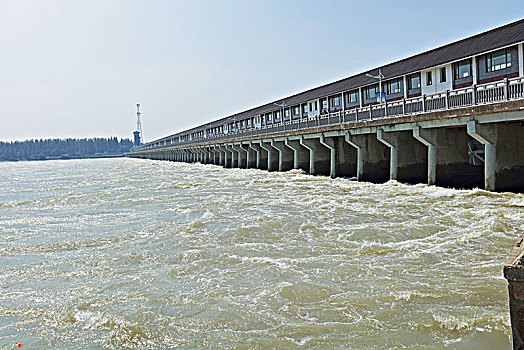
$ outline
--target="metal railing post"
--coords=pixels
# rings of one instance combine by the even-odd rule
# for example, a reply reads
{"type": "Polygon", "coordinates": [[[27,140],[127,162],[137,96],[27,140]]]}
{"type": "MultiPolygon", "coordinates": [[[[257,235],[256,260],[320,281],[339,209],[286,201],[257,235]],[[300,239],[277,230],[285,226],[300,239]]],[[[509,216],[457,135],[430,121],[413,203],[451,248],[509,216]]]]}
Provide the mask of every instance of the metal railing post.
{"type": "Polygon", "coordinates": [[[504,78],[504,98],[505,100],[509,100],[509,82],[507,78],[504,78]]]}
{"type": "Polygon", "coordinates": [[[402,113],[405,114],[406,114],[406,99],[404,98],[402,98],[402,113]]]}
{"type": "Polygon", "coordinates": [[[472,104],[475,105],[476,103],[476,94],[477,88],[475,83],[472,87],[472,104]]]}

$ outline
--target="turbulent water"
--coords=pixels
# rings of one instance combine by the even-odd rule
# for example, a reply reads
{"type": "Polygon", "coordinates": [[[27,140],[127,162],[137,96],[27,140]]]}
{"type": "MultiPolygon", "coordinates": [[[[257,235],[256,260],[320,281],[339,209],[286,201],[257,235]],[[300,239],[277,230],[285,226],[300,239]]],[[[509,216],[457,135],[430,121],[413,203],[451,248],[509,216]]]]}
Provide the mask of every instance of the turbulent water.
{"type": "Polygon", "coordinates": [[[273,173],[257,170],[223,169],[216,166],[129,159],[0,163],[0,348],[11,349],[22,342],[22,349],[177,348],[231,349],[298,348],[337,349],[377,349],[400,348],[425,349],[508,349],[511,343],[506,283],[502,275],[502,266],[517,238],[524,230],[524,195],[507,193],[498,194],[477,190],[456,190],[392,182],[380,185],[305,175],[299,172],[273,173]]]}

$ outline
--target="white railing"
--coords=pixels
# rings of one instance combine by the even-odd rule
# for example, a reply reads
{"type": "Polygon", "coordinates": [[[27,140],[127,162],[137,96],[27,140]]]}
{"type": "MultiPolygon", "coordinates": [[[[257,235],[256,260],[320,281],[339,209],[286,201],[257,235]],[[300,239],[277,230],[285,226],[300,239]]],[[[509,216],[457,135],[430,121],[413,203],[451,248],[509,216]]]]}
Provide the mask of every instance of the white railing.
{"type": "MultiPolygon", "coordinates": [[[[212,139],[220,140],[261,135],[312,128],[329,125],[406,115],[424,113],[435,111],[458,108],[468,106],[493,103],[524,98],[524,77],[510,79],[457,89],[430,95],[424,95],[411,98],[360,107],[309,117],[303,117],[282,122],[274,123],[217,134],[211,134],[203,138],[174,142],[178,145],[185,145],[203,142],[208,142],[212,139]]],[[[135,146],[133,152],[155,148],[156,149],[166,147],[149,145],[135,146]]]]}

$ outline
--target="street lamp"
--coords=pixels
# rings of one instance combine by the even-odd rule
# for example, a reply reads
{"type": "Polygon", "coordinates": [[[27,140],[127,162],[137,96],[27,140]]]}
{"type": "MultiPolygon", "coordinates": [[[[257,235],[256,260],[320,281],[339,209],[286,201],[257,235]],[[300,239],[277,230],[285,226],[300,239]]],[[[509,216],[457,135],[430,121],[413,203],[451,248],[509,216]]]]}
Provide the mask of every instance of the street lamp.
{"type": "Polygon", "coordinates": [[[287,106],[284,101],[283,99],[281,103],[282,104],[274,103],[274,105],[281,107],[282,107],[282,124],[284,124],[284,108],[287,107],[287,106]]]}
{"type": "Polygon", "coordinates": [[[379,80],[379,102],[381,105],[382,101],[382,79],[385,78],[381,71],[381,69],[379,69],[379,74],[376,76],[370,74],[366,74],[367,77],[374,78],[379,80]]]}

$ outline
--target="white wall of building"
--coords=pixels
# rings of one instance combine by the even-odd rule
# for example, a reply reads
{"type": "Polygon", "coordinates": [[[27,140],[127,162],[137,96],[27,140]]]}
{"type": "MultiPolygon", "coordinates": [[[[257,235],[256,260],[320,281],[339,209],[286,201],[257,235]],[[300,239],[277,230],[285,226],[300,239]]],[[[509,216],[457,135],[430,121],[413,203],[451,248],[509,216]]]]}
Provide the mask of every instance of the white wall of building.
{"type": "Polygon", "coordinates": [[[444,92],[452,89],[452,68],[451,64],[447,64],[449,65],[445,65],[421,71],[421,82],[422,94],[426,94],[426,95],[444,92]],[[446,68],[446,81],[441,83],[441,68],[446,68]],[[427,76],[427,72],[432,71],[432,85],[428,85],[427,76]]]}
{"type": "Polygon", "coordinates": [[[518,50],[519,68],[519,74],[520,76],[524,76],[524,44],[522,43],[521,42],[518,46],[518,50]]]}
{"type": "Polygon", "coordinates": [[[308,117],[314,117],[320,115],[320,104],[319,99],[315,99],[317,100],[309,101],[308,102],[308,117]]]}

